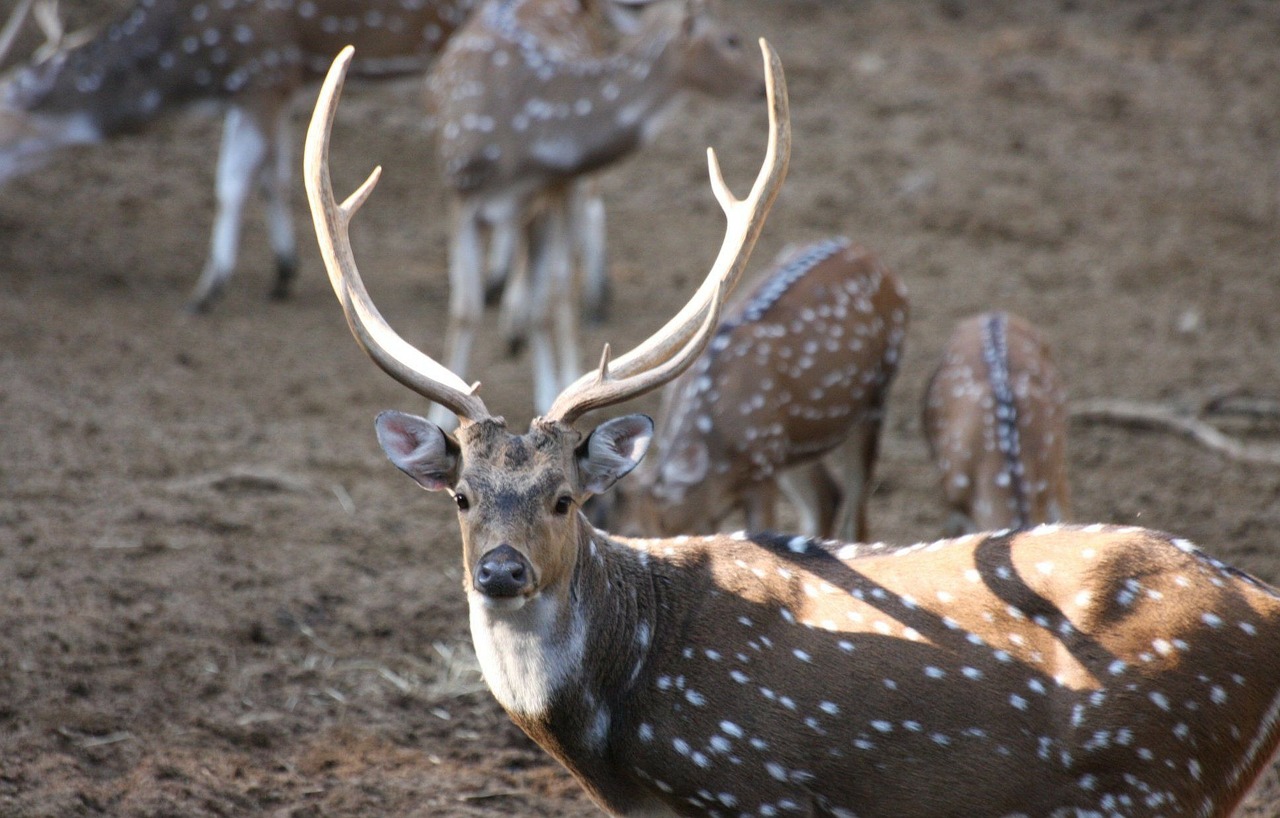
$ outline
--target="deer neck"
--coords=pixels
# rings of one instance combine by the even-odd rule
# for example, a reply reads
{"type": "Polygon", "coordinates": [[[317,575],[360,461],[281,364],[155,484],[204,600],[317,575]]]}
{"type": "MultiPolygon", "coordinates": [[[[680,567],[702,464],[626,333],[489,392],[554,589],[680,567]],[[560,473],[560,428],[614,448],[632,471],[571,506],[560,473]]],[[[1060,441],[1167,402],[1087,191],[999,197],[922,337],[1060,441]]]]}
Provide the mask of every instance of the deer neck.
{"type": "Polygon", "coordinates": [[[674,610],[651,570],[647,553],[624,544],[595,529],[580,517],[578,559],[573,575],[561,588],[547,589],[516,611],[494,610],[471,598],[469,607],[473,640],[486,682],[516,724],[578,776],[597,798],[612,803],[622,795],[603,793],[594,786],[608,777],[593,773],[606,756],[618,723],[630,709],[628,702],[645,684],[654,637],[674,610]]]}
{"type": "Polygon", "coordinates": [[[639,467],[635,480],[637,490],[649,494],[658,510],[657,529],[672,535],[680,533],[710,534],[733,509],[737,495],[755,480],[755,475],[743,465],[748,460],[727,456],[730,445],[719,436],[719,426],[712,421],[716,413],[713,402],[720,399],[709,371],[711,358],[704,356],[692,369],[675,382],[664,396],[663,423],[657,434],[653,453],[639,467]]]}
{"type": "Polygon", "coordinates": [[[620,53],[613,61],[616,70],[612,72],[619,91],[615,110],[617,127],[632,134],[641,143],[647,142],[657,133],[666,115],[680,99],[686,43],[677,22],[663,20],[626,39],[620,53]]]}

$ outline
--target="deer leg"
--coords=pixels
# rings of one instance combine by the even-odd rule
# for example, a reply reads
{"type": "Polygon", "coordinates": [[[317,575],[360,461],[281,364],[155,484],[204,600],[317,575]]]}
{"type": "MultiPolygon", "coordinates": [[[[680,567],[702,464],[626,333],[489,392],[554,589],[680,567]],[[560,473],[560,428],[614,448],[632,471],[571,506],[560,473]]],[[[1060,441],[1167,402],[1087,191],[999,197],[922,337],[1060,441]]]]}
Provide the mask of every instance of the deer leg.
{"type": "Polygon", "coordinates": [[[577,366],[576,327],[573,299],[568,296],[571,258],[567,231],[565,202],[563,196],[552,196],[545,209],[531,224],[529,273],[531,282],[529,337],[535,388],[535,407],[538,412],[546,412],[577,366]],[[549,333],[554,316],[557,339],[560,343],[559,366],[549,333]]]}
{"type": "Polygon", "coordinates": [[[799,533],[809,536],[831,536],[841,493],[840,488],[821,461],[813,461],[787,470],[778,475],[777,484],[795,508],[799,518],[797,528],[799,533]]]}
{"type": "MultiPolygon", "coordinates": [[[[482,317],[483,307],[483,244],[481,240],[479,205],[475,201],[463,200],[455,204],[449,263],[450,292],[449,321],[446,336],[446,367],[464,378],[474,338],[475,330],[482,317]]],[[[450,410],[434,403],[428,414],[430,420],[446,429],[452,429],[456,421],[450,410]]]]}
{"type": "Polygon", "coordinates": [[[216,196],[218,201],[211,241],[210,255],[187,305],[187,311],[194,313],[206,312],[221,293],[235,266],[244,207],[254,181],[267,156],[268,148],[266,136],[258,119],[243,108],[233,107],[227,111],[216,172],[216,196]]]}
{"type": "Polygon", "coordinates": [[[572,208],[572,230],[575,247],[579,256],[582,282],[584,316],[591,325],[600,325],[607,319],[612,298],[612,287],[608,269],[606,215],[603,201],[593,181],[575,183],[572,208]]]}
{"type": "Polygon", "coordinates": [[[494,220],[491,236],[490,255],[490,284],[493,279],[495,262],[506,265],[502,272],[504,284],[499,315],[499,328],[510,355],[517,355],[526,345],[529,333],[530,311],[529,259],[530,245],[526,239],[524,222],[528,218],[521,208],[513,207],[494,220]],[[496,256],[504,257],[501,261],[496,256]]]}
{"type": "Polygon", "coordinates": [[[866,508],[869,492],[869,485],[877,459],[882,421],[881,410],[873,409],[861,423],[857,424],[843,443],[838,447],[830,458],[836,468],[843,495],[841,499],[831,535],[837,539],[850,542],[863,542],[867,540],[868,532],[866,508]]]}
{"type": "Polygon", "coordinates": [[[552,239],[554,250],[552,272],[554,276],[551,293],[554,299],[556,344],[559,354],[557,393],[566,388],[577,378],[580,372],[580,361],[578,331],[579,320],[578,315],[577,279],[574,273],[573,241],[570,232],[571,213],[569,199],[565,198],[559,204],[559,216],[553,216],[552,228],[554,232],[552,239]]]}
{"type": "Polygon", "coordinates": [[[275,129],[272,144],[272,169],[264,177],[263,189],[266,200],[266,220],[269,238],[276,264],[276,281],[270,296],[275,299],[287,298],[298,267],[296,240],[290,203],[291,175],[293,166],[292,137],[286,100],[281,100],[275,115],[275,129]]]}
{"type": "Polygon", "coordinates": [[[776,525],[775,509],[777,496],[777,487],[773,482],[765,481],[753,485],[743,490],[740,494],[739,504],[743,511],[745,529],[750,532],[772,531],[776,525]]]}
{"type": "Polygon", "coordinates": [[[486,306],[492,306],[504,301],[505,294],[512,284],[521,244],[521,232],[517,214],[505,214],[500,218],[496,219],[491,225],[485,283],[484,302],[486,306]]]}
{"type": "Polygon", "coordinates": [[[550,272],[548,268],[549,217],[544,213],[529,224],[529,273],[531,289],[529,301],[529,340],[531,360],[534,376],[534,400],[536,411],[540,413],[548,409],[555,393],[554,361],[548,332],[549,286],[550,272]]]}

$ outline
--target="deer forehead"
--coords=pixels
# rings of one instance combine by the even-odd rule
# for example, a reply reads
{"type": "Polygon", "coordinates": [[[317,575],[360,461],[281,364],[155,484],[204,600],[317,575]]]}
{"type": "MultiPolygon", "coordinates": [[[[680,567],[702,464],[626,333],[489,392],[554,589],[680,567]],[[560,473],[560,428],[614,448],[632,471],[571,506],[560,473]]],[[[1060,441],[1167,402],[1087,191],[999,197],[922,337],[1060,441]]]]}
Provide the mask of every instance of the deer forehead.
{"type": "Polygon", "coordinates": [[[510,434],[500,422],[483,422],[464,429],[458,436],[463,452],[463,467],[459,478],[482,499],[505,511],[511,511],[572,485],[577,474],[573,458],[574,448],[580,437],[576,431],[559,425],[539,425],[523,436],[510,434]]]}

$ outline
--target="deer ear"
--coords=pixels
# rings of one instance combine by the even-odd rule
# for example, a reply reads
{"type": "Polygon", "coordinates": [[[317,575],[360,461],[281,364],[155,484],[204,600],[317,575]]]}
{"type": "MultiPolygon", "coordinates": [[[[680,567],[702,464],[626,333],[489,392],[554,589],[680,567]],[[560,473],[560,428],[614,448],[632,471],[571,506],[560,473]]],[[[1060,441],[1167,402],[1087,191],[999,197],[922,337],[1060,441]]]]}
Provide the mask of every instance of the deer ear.
{"type": "Polygon", "coordinates": [[[644,456],[652,439],[654,428],[653,419],[641,414],[634,414],[609,420],[599,425],[583,444],[579,446],[576,453],[579,472],[584,490],[599,494],[607,489],[637,466],[644,456]]]}
{"type": "Polygon", "coordinates": [[[392,463],[428,490],[435,491],[446,489],[456,483],[459,447],[440,427],[425,418],[396,411],[385,411],[378,415],[375,425],[379,442],[392,463]]]}

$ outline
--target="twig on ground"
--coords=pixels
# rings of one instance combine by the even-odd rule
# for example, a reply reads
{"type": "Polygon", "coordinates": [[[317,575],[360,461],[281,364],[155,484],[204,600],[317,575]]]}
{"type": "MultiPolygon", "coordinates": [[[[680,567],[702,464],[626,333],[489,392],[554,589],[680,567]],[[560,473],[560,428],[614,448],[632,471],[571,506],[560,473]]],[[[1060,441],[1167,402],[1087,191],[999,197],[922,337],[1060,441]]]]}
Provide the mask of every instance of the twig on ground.
{"type": "Polygon", "coordinates": [[[1266,465],[1280,466],[1280,446],[1247,443],[1223,433],[1205,421],[1190,413],[1178,410],[1170,405],[1110,399],[1095,399],[1074,404],[1071,408],[1072,419],[1084,423],[1108,423],[1135,428],[1144,428],[1175,432],[1209,449],[1236,461],[1266,465]]]}
{"type": "Polygon", "coordinates": [[[484,792],[465,794],[457,796],[457,799],[462,802],[467,802],[520,796],[524,794],[517,790],[498,790],[484,792]]]}
{"type": "Polygon", "coordinates": [[[168,489],[175,491],[206,491],[210,489],[223,492],[251,492],[266,493],[270,492],[307,493],[314,489],[313,484],[305,478],[288,474],[266,467],[246,465],[238,465],[224,469],[169,482],[168,489]]]}

